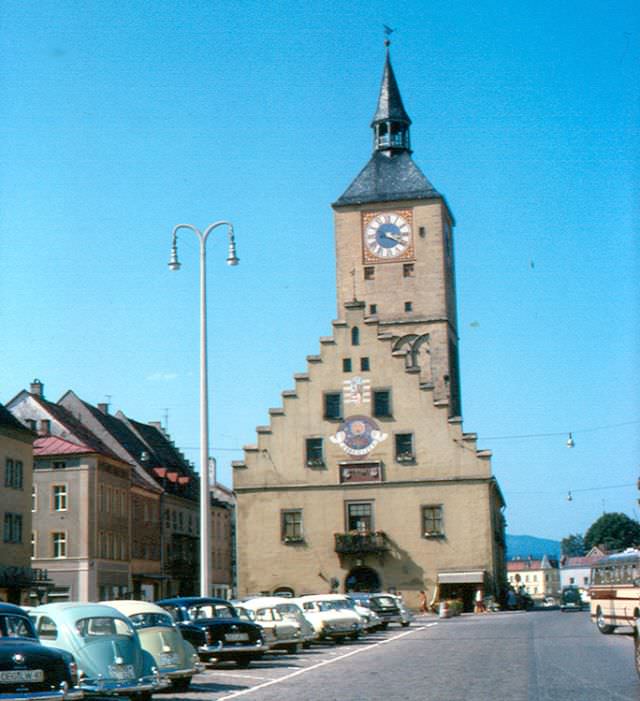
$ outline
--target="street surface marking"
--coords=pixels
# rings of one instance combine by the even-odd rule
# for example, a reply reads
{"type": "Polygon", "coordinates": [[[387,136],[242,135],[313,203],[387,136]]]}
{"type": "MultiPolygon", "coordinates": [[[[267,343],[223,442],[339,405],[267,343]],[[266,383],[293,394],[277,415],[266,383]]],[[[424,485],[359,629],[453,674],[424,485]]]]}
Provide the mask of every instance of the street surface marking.
{"type": "Polygon", "coordinates": [[[288,680],[308,672],[350,657],[363,652],[399,639],[414,633],[436,625],[438,623],[432,623],[403,632],[391,638],[362,647],[341,655],[318,663],[309,667],[295,671],[280,678],[269,681],[244,690],[242,690],[220,698],[219,701],[227,701],[253,692],[288,680]]]}

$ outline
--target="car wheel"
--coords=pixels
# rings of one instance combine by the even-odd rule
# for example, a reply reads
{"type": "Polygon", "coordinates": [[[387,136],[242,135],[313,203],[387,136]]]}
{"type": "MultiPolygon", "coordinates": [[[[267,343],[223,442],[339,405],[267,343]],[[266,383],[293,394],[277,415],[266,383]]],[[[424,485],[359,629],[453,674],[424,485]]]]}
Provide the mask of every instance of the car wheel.
{"type": "Polygon", "coordinates": [[[410,622],[402,622],[402,627],[408,627],[410,626],[410,622]]]}
{"type": "Polygon", "coordinates": [[[287,653],[290,654],[298,654],[300,650],[300,644],[296,643],[297,644],[293,644],[289,645],[285,648],[287,653]]]}
{"type": "Polygon", "coordinates": [[[178,692],[185,692],[188,690],[191,683],[191,677],[184,677],[182,678],[173,680],[171,687],[173,691],[178,692]]]}
{"type": "Polygon", "coordinates": [[[596,624],[599,631],[603,634],[610,634],[614,632],[615,626],[611,625],[605,623],[604,614],[599,606],[596,612],[596,624]]]}
{"type": "Polygon", "coordinates": [[[237,657],[233,659],[237,666],[241,668],[247,668],[249,667],[251,662],[251,658],[247,656],[240,656],[242,657],[237,657]]]}
{"type": "Polygon", "coordinates": [[[636,622],[634,634],[634,641],[635,663],[636,671],[639,677],[640,675],[640,620],[636,622]]]}
{"type": "Polygon", "coordinates": [[[304,642],[302,646],[303,648],[303,649],[307,650],[311,648],[311,642],[304,642]]]}
{"type": "Polygon", "coordinates": [[[152,699],[152,692],[150,691],[146,691],[142,692],[139,692],[134,695],[135,701],[151,701],[152,699]]]}

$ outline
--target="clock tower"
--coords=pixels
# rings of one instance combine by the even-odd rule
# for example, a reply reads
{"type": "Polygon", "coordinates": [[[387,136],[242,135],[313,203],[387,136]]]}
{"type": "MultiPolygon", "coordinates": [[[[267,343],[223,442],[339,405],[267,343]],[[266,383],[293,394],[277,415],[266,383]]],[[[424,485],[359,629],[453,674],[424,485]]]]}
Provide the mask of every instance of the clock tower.
{"type": "Polygon", "coordinates": [[[453,216],[444,198],[433,186],[412,159],[410,143],[410,119],[404,107],[391,62],[387,40],[385,62],[377,106],[371,125],[373,132],[373,153],[369,161],[333,206],[335,215],[338,318],[344,315],[345,305],[364,304],[365,322],[378,323],[379,332],[393,334],[393,354],[405,354],[407,370],[419,373],[424,388],[432,388],[435,404],[448,404],[450,417],[461,415],[453,244],[453,216]]]}

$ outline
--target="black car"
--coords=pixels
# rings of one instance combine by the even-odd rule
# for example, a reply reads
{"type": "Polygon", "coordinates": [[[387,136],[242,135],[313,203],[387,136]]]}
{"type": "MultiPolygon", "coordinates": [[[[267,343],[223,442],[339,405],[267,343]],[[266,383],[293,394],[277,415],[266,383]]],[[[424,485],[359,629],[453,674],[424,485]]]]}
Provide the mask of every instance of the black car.
{"type": "Polygon", "coordinates": [[[6,700],[27,699],[37,701],[75,701],[83,698],[83,692],[77,688],[78,680],[77,667],[71,654],[64,651],[44,646],[40,643],[32,621],[24,610],[12,604],[0,603],[0,701],[6,700]]]}
{"type": "Polygon", "coordinates": [[[260,659],[269,648],[265,642],[262,627],[256,624],[240,618],[231,603],[223,599],[211,597],[194,597],[165,598],[156,603],[170,613],[181,631],[184,638],[194,646],[203,662],[213,660],[225,661],[230,660],[242,667],[248,666],[252,660],[260,659]]]}
{"type": "Polygon", "coordinates": [[[399,623],[404,626],[402,611],[396,597],[385,593],[367,593],[351,592],[349,595],[353,600],[362,605],[366,606],[376,613],[382,620],[381,628],[384,629],[392,622],[399,623]]]}

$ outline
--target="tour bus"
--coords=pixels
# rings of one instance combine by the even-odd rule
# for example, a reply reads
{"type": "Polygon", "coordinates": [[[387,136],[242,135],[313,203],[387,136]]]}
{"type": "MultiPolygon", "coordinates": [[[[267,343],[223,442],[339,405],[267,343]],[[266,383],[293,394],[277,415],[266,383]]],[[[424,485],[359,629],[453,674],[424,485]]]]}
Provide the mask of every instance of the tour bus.
{"type": "Polygon", "coordinates": [[[606,556],[596,562],[592,568],[590,593],[590,614],[599,631],[604,634],[612,633],[618,626],[632,626],[636,630],[640,616],[640,550],[631,548],[621,552],[606,556]]]}

